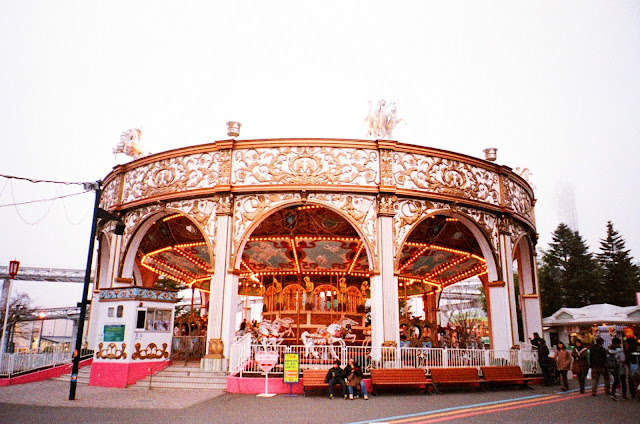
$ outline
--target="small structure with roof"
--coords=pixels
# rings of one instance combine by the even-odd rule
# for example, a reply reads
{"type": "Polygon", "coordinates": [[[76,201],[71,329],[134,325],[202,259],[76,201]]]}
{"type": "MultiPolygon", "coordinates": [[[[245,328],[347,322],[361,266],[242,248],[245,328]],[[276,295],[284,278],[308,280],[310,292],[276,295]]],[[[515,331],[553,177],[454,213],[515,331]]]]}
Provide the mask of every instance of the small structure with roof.
{"type": "Polygon", "coordinates": [[[551,346],[555,345],[560,341],[572,343],[577,337],[586,343],[590,343],[598,336],[603,337],[606,342],[616,335],[623,336],[625,328],[631,328],[636,336],[640,333],[640,305],[623,307],[604,303],[591,305],[578,308],[561,308],[550,316],[543,319],[543,323],[545,338],[551,346]]]}

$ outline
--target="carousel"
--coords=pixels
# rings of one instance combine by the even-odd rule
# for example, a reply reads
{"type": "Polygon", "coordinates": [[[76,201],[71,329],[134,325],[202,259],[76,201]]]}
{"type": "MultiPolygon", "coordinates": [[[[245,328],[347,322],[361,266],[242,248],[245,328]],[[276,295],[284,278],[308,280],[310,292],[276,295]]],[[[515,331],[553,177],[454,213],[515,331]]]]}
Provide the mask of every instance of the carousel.
{"type": "MultiPolygon", "coordinates": [[[[152,352],[164,336],[140,323],[140,311],[148,307],[145,299],[176,299],[162,283],[169,279],[180,288],[189,288],[201,299],[197,317],[172,319],[168,331],[182,326],[194,330],[207,341],[206,355],[227,358],[239,332],[254,332],[256,343],[270,344],[309,345],[332,336],[347,344],[379,346],[401,345],[404,331],[423,342],[428,336],[437,336],[439,303],[443,289],[476,276],[486,292],[490,344],[493,349],[510,349],[534,332],[542,332],[535,260],[534,192],[525,178],[506,166],[495,164],[495,148],[482,158],[389,140],[293,139],[237,140],[237,127],[230,126],[231,139],[149,155],[115,167],[101,185],[100,207],[118,217],[124,225],[123,234],[114,234],[115,221],[99,221],[99,264],[91,313],[90,344],[104,343],[111,317],[105,311],[115,302],[132,300],[131,323],[123,322],[125,336],[111,342],[113,350],[124,353],[137,343],[140,351],[152,352]],[[248,300],[261,305],[261,317],[253,325],[246,313],[248,300]],[[419,319],[401,312],[410,299],[419,299],[419,319]],[[518,327],[518,313],[524,325],[518,327]],[[514,283],[518,273],[519,290],[514,283]]],[[[115,361],[106,351],[95,363],[115,361]]],[[[166,360],[143,354],[142,360],[166,360]]],[[[121,356],[118,360],[135,363],[135,359],[121,356]]]]}

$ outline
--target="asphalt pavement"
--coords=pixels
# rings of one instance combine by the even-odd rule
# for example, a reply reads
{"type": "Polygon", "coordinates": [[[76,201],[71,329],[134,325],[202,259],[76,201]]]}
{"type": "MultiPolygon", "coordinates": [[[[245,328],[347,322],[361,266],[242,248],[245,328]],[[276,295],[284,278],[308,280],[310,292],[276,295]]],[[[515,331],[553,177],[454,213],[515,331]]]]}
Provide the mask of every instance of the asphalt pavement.
{"type": "Polygon", "coordinates": [[[562,393],[557,386],[548,387],[534,385],[533,390],[505,387],[485,391],[463,388],[446,390],[441,395],[426,395],[417,390],[401,391],[393,390],[365,399],[344,400],[340,397],[331,399],[319,392],[308,397],[279,395],[269,398],[205,390],[152,390],[137,388],[117,389],[77,385],[76,400],[68,401],[69,384],[61,381],[49,380],[14,386],[0,387],[0,423],[123,423],[142,422],[165,423],[371,423],[414,423],[443,422],[486,423],[631,423],[640,422],[640,400],[614,401],[600,391],[599,396],[581,395],[575,389],[577,382],[573,381],[574,390],[562,393]]]}

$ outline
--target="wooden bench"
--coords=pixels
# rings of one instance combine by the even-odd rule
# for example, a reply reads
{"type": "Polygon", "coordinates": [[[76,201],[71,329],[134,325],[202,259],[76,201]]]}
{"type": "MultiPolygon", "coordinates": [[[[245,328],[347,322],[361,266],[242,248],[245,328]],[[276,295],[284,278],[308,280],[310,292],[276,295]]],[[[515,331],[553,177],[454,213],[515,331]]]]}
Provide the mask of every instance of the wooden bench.
{"type": "Polygon", "coordinates": [[[440,393],[438,386],[442,384],[478,384],[482,390],[482,384],[486,382],[479,377],[477,368],[473,367],[462,367],[458,368],[431,368],[430,371],[435,393],[440,393]]]}
{"type": "MultiPolygon", "coordinates": [[[[328,393],[328,383],[325,382],[325,378],[327,374],[327,369],[322,370],[306,369],[303,372],[303,389],[305,398],[308,390],[326,390],[328,393]]],[[[335,392],[342,396],[342,390],[341,385],[337,384],[334,386],[340,387],[339,391],[335,392]]]]}
{"type": "Polygon", "coordinates": [[[488,383],[504,383],[521,384],[523,388],[525,387],[532,388],[528,386],[528,382],[538,379],[535,377],[525,377],[520,367],[516,365],[517,366],[483,366],[481,369],[484,379],[488,383]]]}
{"type": "Polygon", "coordinates": [[[372,394],[376,394],[376,390],[378,386],[405,386],[419,385],[424,386],[425,393],[428,393],[428,387],[430,384],[426,377],[424,369],[419,368],[406,368],[402,369],[371,369],[372,394]]]}

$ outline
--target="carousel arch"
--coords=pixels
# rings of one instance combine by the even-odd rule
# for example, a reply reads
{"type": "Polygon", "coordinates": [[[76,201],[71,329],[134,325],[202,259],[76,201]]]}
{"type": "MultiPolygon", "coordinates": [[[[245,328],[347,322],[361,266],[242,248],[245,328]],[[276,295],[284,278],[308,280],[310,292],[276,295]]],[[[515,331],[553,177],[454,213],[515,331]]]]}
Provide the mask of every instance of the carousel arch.
{"type": "Polygon", "coordinates": [[[302,332],[313,333],[344,317],[358,324],[352,325],[353,337],[361,341],[365,338],[365,294],[361,287],[369,287],[370,270],[375,266],[369,253],[371,246],[355,221],[335,205],[327,202],[295,199],[276,203],[247,226],[236,254],[234,266],[238,275],[237,296],[263,296],[263,309],[262,318],[268,322],[284,319],[291,320],[295,328],[295,336],[287,341],[299,343],[302,332]],[[281,269],[271,266],[274,259],[279,257],[281,269]]]}
{"type": "Polygon", "coordinates": [[[526,336],[535,333],[542,334],[541,320],[542,316],[540,306],[535,251],[532,241],[528,234],[522,234],[515,244],[514,249],[513,256],[517,262],[517,271],[519,279],[519,297],[522,315],[523,331],[522,339],[526,340],[526,336]]]}
{"type": "MultiPolygon", "coordinates": [[[[197,248],[204,247],[198,254],[198,258],[204,258],[198,265],[202,268],[207,267],[207,269],[202,269],[203,273],[211,269],[212,255],[211,243],[199,223],[183,212],[177,209],[167,208],[163,208],[157,211],[152,211],[142,218],[137,226],[132,229],[130,238],[127,245],[124,249],[125,254],[120,266],[122,270],[120,275],[125,279],[132,279],[134,284],[139,281],[141,286],[145,286],[143,274],[144,272],[141,268],[140,251],[141,245],[153,227],[161,222],[167,222],[179,219],[185,221],[181,226],[187,229],[190,235],[181,240],[179,236],[175,237],[177,244],[187,245],[194,244],[193,240],[199,240],[197,248]]],[[[209,293],[208,285],[210,277],[202,275],[198,281],[204,283],[201,289],[209,293]]],[[[184,281],[176,281],[175,275],[167,275],[167,277],[179,283],[184,281]]],[[[161,248],[171,247],[158,242],[161,248]]],[[[186,246],[186,248],[192,248],[197,246],[186,246]]],[[[190,287],[193,284],[184,284],[190,287]]]]}
{"type": "Polygon", "coordinates": [[[433,210],[425,210],[422,217],[415,222],[407,232],[400,249],[396,254],[396,265],[399,276],[400,298],[404,289],[405,299],[408,290],[414,296],[421,296],[424,307],[424,322],[408,316],[401,317],[401,342],[408,343],[411,333],[416,331],[422,336],[429,336],[429,341],[434,344],[438,342],[435,329],[440,328],[439,310],[444,288],[475,276],[479,277],[485,287],[487,281],[494,281],[498,279],[499,271],[496,259],[499,255],[492,246],[488,233],[473,217],[456,210],[443,208],[433,210]],[[455,267],[462,268],[458,273],[443,281],[437,278],[438,269],[443,269],[443,264],[438,262],[438,256],[442,256],[445,264],[459,263],[455,267]],[[428,265],[427,255],[435,259],[428,265]],[[407,249],[414,249],[414,254],[409,250],[407,255],[407,249]],[[452,257],[446,258],[447,253],[452,257]]]}

